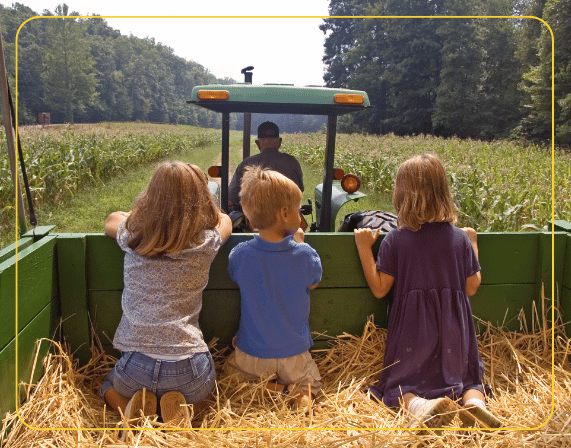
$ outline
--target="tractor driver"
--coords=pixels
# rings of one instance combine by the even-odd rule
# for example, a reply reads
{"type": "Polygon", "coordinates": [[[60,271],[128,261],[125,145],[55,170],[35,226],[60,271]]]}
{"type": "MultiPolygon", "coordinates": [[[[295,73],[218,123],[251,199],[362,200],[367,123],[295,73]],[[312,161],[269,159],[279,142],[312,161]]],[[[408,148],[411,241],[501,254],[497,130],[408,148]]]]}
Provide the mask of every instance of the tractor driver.
{"type": "Polygon", "coordinates": [[[259,125],[258,130],[258,138],[255,142],[261,153],[249,157],[243,160],[236,169],[228,188],[228,202],[230,207],[239,203],[240,185],[244,171],[247,166],[259,166],[277,171],[290,179],[303,191],[303,174],[299,163],[294,156],[279,151],[283,139],[279,137],[279,128],[275,123],[267,121],[259,125]]]}

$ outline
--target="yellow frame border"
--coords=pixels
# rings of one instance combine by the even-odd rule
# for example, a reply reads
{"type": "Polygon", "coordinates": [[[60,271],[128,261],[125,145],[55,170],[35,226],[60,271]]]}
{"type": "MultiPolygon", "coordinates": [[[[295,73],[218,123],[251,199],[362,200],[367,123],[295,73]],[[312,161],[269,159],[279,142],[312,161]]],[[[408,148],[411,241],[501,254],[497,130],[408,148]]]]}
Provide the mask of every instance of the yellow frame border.
{"type": "MultiPolygon", "coordinates": [[[[552,102],[551,121],[551,170],[552,196],[551,200],[552,212],[552,223],[554,219],[554,136],[555,132],[554,115],[554,61],[555,45],[553,32],[549,24],[542,19],[534,16],[421,16],[295,16],[213,16],[207,15],[199,16],[85,16],[34,16],[23,22],[18,29],[15,42],[15,73],[16,89],[15,114],[18,118],[18,46],[19,32],[26,23],[34,19],[51,18],[90,18],[113,19],[140,18],[153,19],[188,18],[199,19],[203,18],[264,19],[364,19],[495,19],[533,19],[538,20],[546,26],[551,35],[552,80],[551,87],[551,98],[552,102]]],[[[119,431],[123,428],[39,428],[28,425],[19,414],[18,375],[18,237],[18,227],[17,216],[18,212],[17,189],[14,196],[16,213],[15,228],[15,324],[15,394],[16,412],[19,419],[26,427],[35,430],[64,430],[119,431]]],[[[313,431],[377,431],[414,431],[422,428],[357,428],[353,427],[343,428],[320,427],[302,428],[242,428],[225,427],[221,428],[137,428],[137,430],[148,431],[173,430],[216,431],[222,430],[227,431],[237,430],[244,431],[313,431]]],[[[551,388],[552,398],[550,415],[540,426],[529,428],[519,428],[505,427],[492,429],[447,427],[443,428],[431,428],[432,431],[468,430],[501,431],[511,430],[522,431],[530,431],[542,429],[552,417],[555,409],[554,379],[554,326],[551,330],[552,343],[551,356],[552,365],[551,388]]],[[[555,282],[554,265],[554,229],[552,225],[551,234],[551,260],[552,266],[551,305],[551,318],[553,323],[555,318],[554,311],[555,282]]],[[[16,176],[18,179],[18,154],[16,154],[16,176]]],[[[15,135],[18,139],[18,119],[16,125],[15,135]]]]}

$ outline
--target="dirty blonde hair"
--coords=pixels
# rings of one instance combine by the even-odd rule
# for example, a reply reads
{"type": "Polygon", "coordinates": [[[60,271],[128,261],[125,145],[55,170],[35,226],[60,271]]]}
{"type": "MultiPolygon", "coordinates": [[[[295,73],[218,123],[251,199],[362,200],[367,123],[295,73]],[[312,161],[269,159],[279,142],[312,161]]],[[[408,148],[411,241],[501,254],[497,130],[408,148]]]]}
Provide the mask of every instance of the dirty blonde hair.
{"type": "Polygon", "coordinates": [[[154,172],[146,189],[136,198],[131,213],[127,219],[125,226],[129,233],[128,245],[139,254],[148,257],[178,252],[192,245],[200,244],[203,239],[203,230],[214,229],[219,223],[219,211],[208,189],[206,176],[197,166],[177,161],[161,163],[154,172]]]}
{"type": "Polygon", "coordinates": [[[399,228],[406,227],[413,231],[419,230],[422,224],[434,222],[448,222],[455,225],[457,219],[457,215],[453,200],[451,196],[448,182],[443,164],[437,156],[430,154],[421,154],[413,157],[401,164],[396,175],[395,188],[393,198],[393,204],[397,212],[397,224],[399,228]]]}
{"type": "Polygon", "coordinates": [[[291,180],[279,172],[257,166],[248,166],[245,170],[241,183],[240,200],[244,213],[250,222],[251,226],[260,230],[271,227],[277,221],[277,214],[283,206],[290,208],[298,206],[302,198],[302,193],[298,186],[291,180]]]}

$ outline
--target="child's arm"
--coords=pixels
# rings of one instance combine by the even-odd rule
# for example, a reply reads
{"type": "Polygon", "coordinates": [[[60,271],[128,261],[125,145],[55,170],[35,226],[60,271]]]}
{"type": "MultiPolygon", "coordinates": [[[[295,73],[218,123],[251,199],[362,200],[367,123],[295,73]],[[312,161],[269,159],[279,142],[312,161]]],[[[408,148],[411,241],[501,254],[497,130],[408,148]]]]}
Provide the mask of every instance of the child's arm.
{"type": "MultiPolygon", "coordinates": [[[[481,270],[467,278],[466,291],[468,296],[471,296],[475,294],[481,283],[481,270]]],[[[469,238],[477,258],[478,258],[477,233],[473,228],[468,227],[464,227],[462,230],[466,233],[469,238]]]]}
{"type": "Polygon", "coordinates": [[[117,229],[120,223],[126,219],[129,216],[130,212],[117,211],[112,213],[106,218],[104,227],[106,235],[116,240],[117,229]]]}
{"type": "Polygon", "coordinates": [[[374,243],[380,234],[378,229],[373,233],[371,229],[367,228],[355,229],[354,234],[357,247],[366,280],[374,296],[378,298],[384,297],[390,290],[394,282],[394,277],[383,272],[377,270],[375,261],[371,250],[374,243]]]}
{"type": "Polygon", "coordinates": [[[220,212],[220,220],[216,228],[220,234],[222,241],[222,245],[226,242],[230,236],[232,232],[232,224],[231,220],[227,214],[220,212]]]}

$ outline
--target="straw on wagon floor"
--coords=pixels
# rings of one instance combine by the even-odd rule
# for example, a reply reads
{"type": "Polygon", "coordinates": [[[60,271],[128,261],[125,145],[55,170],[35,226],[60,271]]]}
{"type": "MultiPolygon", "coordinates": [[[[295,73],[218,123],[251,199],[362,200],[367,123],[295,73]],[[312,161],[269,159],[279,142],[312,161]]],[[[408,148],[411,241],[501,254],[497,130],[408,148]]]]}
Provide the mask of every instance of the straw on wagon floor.
{"type": "MultiPolygon", "coordinates": [[[[270,396],[265,392],[263,383],[240,383],[235,377],[220,375],[213,398],[209,400],[209,408],[195,418],[193,425],[201,430],[167,430],[156,415],[133,422],[133,427],[149,429],[129,432],[125,443],[118,441],[116,428],[121,427],[121,416],[106,407],[97,392],[106,372],[117,361],[96,346],[92,347],[92,360],[81,368],[60,344],[54,343],[52,353],[45,359],[45,376],[33,387],[28,387],[28,398],[18,411],[27,426],[14,413],[4,418],[0,441],[4,447],[29,447],[146,446],[169,447],[355,447],[412,446],[551,447],[571,445],[571,344],[559,317],[553,326],[554,338],[545,313],[535,313],[532,325],[519,332],[506,331],[487,324],[479,336],[480,352],[486,368],[486,379],[496,394],[489,402],[489,408],[504,424],[503,430],[461,429],[458,417],[452,422],[455,428],[423,434],[405,429],[409,416],[406,411],[389,409],[369,398],[364,390],[366,385],[375,383],[381,373],[386,331],[368,321],[361,336],[344,334],[332,339],[330,349],[314,353],[324,382],[322,393],[315,401],[308,415],[291,409],[280,395],[270,396]],[[552,378],[554,398],[552,411],[552,378]]],[[[214,353],[219,372],[227,350],[214,353]]]]}

